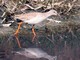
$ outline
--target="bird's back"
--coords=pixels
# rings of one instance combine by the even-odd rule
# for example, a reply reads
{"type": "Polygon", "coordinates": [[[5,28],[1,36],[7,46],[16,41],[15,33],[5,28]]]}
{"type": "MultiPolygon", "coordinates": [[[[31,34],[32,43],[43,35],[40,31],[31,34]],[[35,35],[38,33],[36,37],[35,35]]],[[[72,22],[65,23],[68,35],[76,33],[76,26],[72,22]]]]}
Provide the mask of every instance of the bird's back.
{"type": "Polygon", "coordinates": [[[37,16],[38,15],[42,14],[38,12],[31,12],[33,13],[28,13],[22,14],[18,14],[13,17],[16,19],[25,20],[29,20],[37,16]]]}

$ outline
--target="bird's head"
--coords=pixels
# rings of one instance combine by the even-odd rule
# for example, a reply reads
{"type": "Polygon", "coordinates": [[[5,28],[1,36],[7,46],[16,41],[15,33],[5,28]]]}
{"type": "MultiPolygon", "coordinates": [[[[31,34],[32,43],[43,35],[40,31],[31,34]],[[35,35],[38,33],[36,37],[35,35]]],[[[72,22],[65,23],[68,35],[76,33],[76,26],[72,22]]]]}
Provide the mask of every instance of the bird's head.
{"type": "Polygon", "coordinates": [[[54,15],[58,15],[57,11],[55,10],[51,10],[50,9],[49,14],[54,15]]]}

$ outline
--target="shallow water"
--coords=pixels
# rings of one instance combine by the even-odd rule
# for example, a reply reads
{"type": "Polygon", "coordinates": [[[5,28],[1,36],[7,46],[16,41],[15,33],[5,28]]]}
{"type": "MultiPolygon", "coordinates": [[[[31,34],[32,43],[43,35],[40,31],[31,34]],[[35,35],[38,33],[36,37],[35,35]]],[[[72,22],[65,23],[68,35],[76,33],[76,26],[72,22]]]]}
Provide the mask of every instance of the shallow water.
{"type": "MultiPolygon", "coordinates": [[[[70,59],[74,60],[78,60],[80,59],[79,55],[80,57],[80,52],[79,54],[80,48],[80,24],[77,23],[77,24],[74,22],[75,23],[69,22],[67,23],[65,24],[67,25],[62,24],[57,26],[50,26],[52,27],[46,26],[50,28],[46,31],[44,30],[36,30],[37,35],[35,39],[35,41],[36,42],[32,43],[32,37],[33,37],[32,33],[30,29],[28,30],[21,30],[19,34],[19,38],[21,45],[24,49],[25,46],[25,48],[32,47],[36,47],[40,48],[46,52],[51,55],[57,56],[58,58],[58,60],[72,60],[70,59]]],[[[8,59],[11,57],[8,57],[12,54],[10,52],[14,50],[18,50],[19,47],[18,46],[15,38],[13,34],[15,32],[8,34],[7,34],[0,36],[1,45],[0,43],[1,48],[0,49],[5,51],[5,54],[8,56],[5,56],[5,58],[7,57],[8,59]]],[[[13,60],[15,59],[15,60],[19,59],[20,56],[12,56],[14,57],[13,60]]],[[[27,58],[25,56],[24,60],[27,58]]],[[[23,56],[22,57],[23,59],[23,56]]]]}

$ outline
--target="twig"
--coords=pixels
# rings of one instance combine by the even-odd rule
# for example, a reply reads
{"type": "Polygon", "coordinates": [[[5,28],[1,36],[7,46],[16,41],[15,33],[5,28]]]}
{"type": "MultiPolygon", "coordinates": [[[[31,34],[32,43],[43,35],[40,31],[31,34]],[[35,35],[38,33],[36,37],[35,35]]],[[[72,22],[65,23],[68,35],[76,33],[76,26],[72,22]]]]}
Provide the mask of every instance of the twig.
{"type": "Polygon", "coordinates": [[[71,6],[71,3],[68,3],[68,7],[69,7],[68,11],[66,13],[70,11],[74,5],[73,3],[71,6]]]}
{"type": "Polygon", "coordinates": [[[25,4],[26,6],[32,9],[35,9],[33,7],[28,4],[25,4]]]}
{"type": "Polygon", "coordinates": [[[79,0],[73,0],[72,3],[74,3],[79,0]]]}
{"type": "Polygon", "coordinates": [[[59,6],[64,2],[66,1],[60,1],[62,2],[57,2],[52,5],[54,6],[56,5],[59,6]]]}
{"type": "Polygon", "coordinates": [[[4,22],[6,18],[5,18],[0,22],[3,23],[4,22]]]}
{"type": "Polygon", "coordinates": [[[6,12],[4,12],[1,17],[4,17],[6,14],[6,12]]]}
{"type": "Polygon", "coordinates": [[[9,1],[7,0],[2,0],[1,5],[3,5],[7,3],[9,1]]]}

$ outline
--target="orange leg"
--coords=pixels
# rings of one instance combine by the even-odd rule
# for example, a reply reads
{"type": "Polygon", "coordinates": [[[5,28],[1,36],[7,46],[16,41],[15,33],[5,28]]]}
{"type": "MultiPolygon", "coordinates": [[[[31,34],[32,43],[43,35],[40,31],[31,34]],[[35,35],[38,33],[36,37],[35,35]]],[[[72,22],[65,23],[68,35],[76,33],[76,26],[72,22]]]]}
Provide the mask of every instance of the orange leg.
{"type": "Polygon", "coordinates": [[[23,22],[20,22],[18,28],[14,34],[16,38],[19,48],[21,48],[21,46],[20,42],[18,38],[18,34],[21,26],[23,22]]]}
{"type": "Polygon", "coordinates": [[[32,29],[33,37],[32,41],[33,43],[36,36],[35,29],[34,30],[34,26],[33,24],[32,29]]]}

